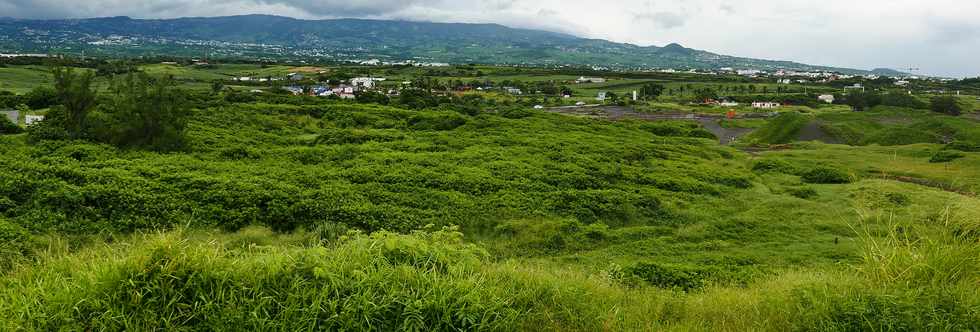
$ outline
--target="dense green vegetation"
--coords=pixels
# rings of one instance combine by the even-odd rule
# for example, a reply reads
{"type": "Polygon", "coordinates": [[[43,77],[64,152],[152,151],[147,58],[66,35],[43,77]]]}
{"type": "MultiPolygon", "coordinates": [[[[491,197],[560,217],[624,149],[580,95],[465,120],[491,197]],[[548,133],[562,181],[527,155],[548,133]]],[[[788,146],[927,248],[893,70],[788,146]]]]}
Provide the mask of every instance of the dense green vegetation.
{"type": "Polygon", "coordinates": [[[980,199],[980,153],[975,120],[922,110],[877,106],[863,113],[801,106],[774,118],[723,120],[721,127],[757,129],[749,137],[750,152],[719,145],[713,134],[695,122],[594,119],[561,115],[525,107],[416,91],[387,101],[388,105],[266,93],[257,95],[192,86],[164,76],[124,75],[88,79],[84,72],[53,71],[58,87],[46,120],[22,133],[0,134],[0,330],[282,329],[287,330],[730,330],[980,330],[980,199]],[[815,128],[853,145],[797,142],[803,132],[815,128]]]}

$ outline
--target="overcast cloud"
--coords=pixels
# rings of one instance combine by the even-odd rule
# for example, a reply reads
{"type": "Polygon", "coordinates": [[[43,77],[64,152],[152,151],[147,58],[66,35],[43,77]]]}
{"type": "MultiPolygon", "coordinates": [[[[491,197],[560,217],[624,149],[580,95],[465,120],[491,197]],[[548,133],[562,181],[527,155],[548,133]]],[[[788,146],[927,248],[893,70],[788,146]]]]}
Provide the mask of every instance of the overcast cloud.
{"type": "Polygon", "coordinates": [[[544,29],[643,45],[663,45],[674,42],[690,47],[731,55],[868,69],[887,66],[894,69],[921,68],[921,73],[959,77],[980,75],[980,6],[973,0],[825,0],[817,2],[809,0],[620,0],[599,2],[588,0],[300,0],[0,0],[0,16],[27,18],[71,18],[124,15],[140,18],[168,18],[188,16],[212,16],[261,13],[306,18],[334,18],[343,17],[382,18],[446,22],[500,23],[508,26],[544,29]]]}

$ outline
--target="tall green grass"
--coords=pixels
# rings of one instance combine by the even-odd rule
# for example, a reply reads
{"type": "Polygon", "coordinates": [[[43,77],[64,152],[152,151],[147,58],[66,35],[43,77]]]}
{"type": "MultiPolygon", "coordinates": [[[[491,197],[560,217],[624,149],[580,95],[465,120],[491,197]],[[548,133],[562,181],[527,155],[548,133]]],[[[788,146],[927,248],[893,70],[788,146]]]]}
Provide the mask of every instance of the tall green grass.
{"type": "MultiPolygon", "coordinates": [[[[936,229],[908,219],[890,225],[883,237],[870,227],[863,235],[864,259],[854,267],[789,269],[740,287],[709,283],[700,289],[682,289],[623,283],[609,270],[598,273],[523,260],[495,261],[481,247],[466,243],[456,230],[417,231],[407,235],[382,232],[367,235],[356,232],[323,237],[316,233],[279,234],[253,227],[234,233],[175,232],[136,236],[113,244],[96,246],[74,254],[46,257],[36,266],[25,265],[0,278],[0,330],[245,330],[395,330],[428,331],[440,330],[561,331],[630,330],[780,331],[793,330],[849,331],[860,330],[972,330],[980,327],[980,293],[976,290],[980,268],[980,245],[970,220],[948,216],[936,229]]],[[[866,222],[882,222],[873,215],[866,222]]]]}
{"type": "Polygon", "coordinates": [[[760,128],[748,135],[747,139],[754,144],[784,144],[792,142],[797,139],[801,130],[811,119],[808,115],[805,115],[798,112],[787,112],[781,114],[760,128]]]}

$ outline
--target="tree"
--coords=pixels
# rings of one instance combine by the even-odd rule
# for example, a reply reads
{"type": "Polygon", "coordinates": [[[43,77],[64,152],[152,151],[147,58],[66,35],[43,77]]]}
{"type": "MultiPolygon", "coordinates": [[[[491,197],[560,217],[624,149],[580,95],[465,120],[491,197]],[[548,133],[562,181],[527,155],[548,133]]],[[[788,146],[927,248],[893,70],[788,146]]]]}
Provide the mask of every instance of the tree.
{"type": "Polygon", "coordinates": [[[844,104],[851,106],[853,111],[857,112],[861,112],[873,107],[880,105],[882,100],[881,96],[877,94],[865,92],[852,92],[845,97],[844,104]]]}
{"type": "Polygon", "coordinates": [[[23,99],[23,103],[35,110],[40,109],[48,108],[54,105],[58,104],[59,100],[55,90],[48,86],[38,86],[24,95],[23,99]]]}
{"type": "Polygon", "coordinates": [[[171,78],[153,78],[141,73],[128,75],[113,82],[111,89],[115,94],[110,104],[106,108],[108,126],[104,126],[96,135],[109,143],[119,146],[138,146],[160,151],[170,151],[182,148],[184,143],[183,134],[186,127],[189,111],[186,92],[177,87],[171,78]]]}
{"type": "Polygon", "coordinates": [[[640,92],[641,95],[644,100],[651,100],[659,98],[663,93],[665,89],[664,85],[653,83],[648,83],[641,87],[640,92]]]}
{"type": "Polygon", "coordinates": [[[91,87],[94,76],[94,72],[86,71],[80,74],[76,74],[72,68],[66,68],[62,67],[53,69],[55,87],[55,91],[59,101],[63,107],[64,114],[61,125],[66,131],[71,138],[78,138],[82,136],[87,115],[96,104],[97,94],[95,90],[91,87]]]}
{"type": "Polygon", "coordinates": [[[931,105],[930,107],[932,111],[949,115],[955,116],[959,116],[962,112],[962,108],[957,102],[955,98],[950,96],[939,96],[931,99],[931,105]]]}
{"type": "Polygon", "coordinates": [[[356,101],[359,103],[373,103],[383,105],[387,105],[389,102],[389,97],[383,93],[372,91],[366,91],[356,95],[356,101]]]}
{"type": "Polygon", "coordinates": [[[703,102],[709,100],[717,100],[719,97],[716,91],[710,88],[699,89],[695,90],[695,99],[694,97],[695,102],[703,102]]]}
{"type": "Polygon", "coordinates": [[[218,80],[214,80],[216,81],[213,81],[211,87],[213,95],[214,94],[218,94],[224,89],[224,85],[222,81],[218,80]]]}

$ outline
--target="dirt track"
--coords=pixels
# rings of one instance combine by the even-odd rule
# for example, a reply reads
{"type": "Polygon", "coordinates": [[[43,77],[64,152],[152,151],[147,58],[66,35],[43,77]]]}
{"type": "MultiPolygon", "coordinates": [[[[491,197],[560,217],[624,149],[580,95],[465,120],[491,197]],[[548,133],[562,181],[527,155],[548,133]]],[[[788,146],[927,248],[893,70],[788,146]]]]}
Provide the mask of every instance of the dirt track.
{"type": "MultiPolygon", "coordinates": [[[[706,129],[718,137],[720,144],[726,145],[750,133],[753,129],[737,128],[725,128],[717,123],[725,116],[678,112],[645,113],[637,112],[630,107],[616,106],[598,106],[594,106],[548,108],[544,111],[575,116],[582,116],[615,121],[626,119],[634,119],[650,121],[684,120],[698,122],[706,129]]],[[[746,117],[767,117],[770,115],[752,115],[746,117]]]]}

